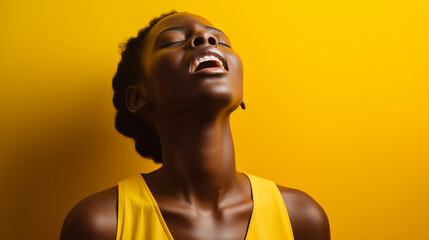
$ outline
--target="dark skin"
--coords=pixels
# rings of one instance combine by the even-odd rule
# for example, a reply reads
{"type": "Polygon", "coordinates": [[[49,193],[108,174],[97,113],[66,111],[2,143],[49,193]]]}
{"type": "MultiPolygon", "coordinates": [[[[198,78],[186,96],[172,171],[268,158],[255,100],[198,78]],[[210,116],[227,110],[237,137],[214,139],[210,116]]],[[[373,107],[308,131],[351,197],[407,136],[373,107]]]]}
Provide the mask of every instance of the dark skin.
{"type": "MultiPolygon", "coordinates": [[[[250,182],[244,174],[236,171],[234,150],[229,121],[230,113],[239,106],[243,98],[243,73],[241,60],[233,50],[227,36],[205,19],[189,13],[178,13],[165,18],[156,24],[149,33],[142,54],[143,61],[141,78],[136,85],[129,87],[127,91],[127,104],[130,111],[135,114],[139,114],[153,124],[159,135],[162,147],[163,163],[161,168],[143,176],[158,204],[164,219],[174,239],[207,239],[208,235],[216,239],[245,239],[253,207],[250,182]],[[225,70],[215,69],[198,72],[192,72],[193,58],[207,49],[216,51],[225,61],[225,70]]],[[[85,199],[75,206],[65,219],[60,240],[79,239],[115,239],[117,222],[117,185],[85,199]]],[[[295,240],[330,240],[329,222],[323,209],[308,195],[298,190],[278,186],[288,211],[295,240]]]]}

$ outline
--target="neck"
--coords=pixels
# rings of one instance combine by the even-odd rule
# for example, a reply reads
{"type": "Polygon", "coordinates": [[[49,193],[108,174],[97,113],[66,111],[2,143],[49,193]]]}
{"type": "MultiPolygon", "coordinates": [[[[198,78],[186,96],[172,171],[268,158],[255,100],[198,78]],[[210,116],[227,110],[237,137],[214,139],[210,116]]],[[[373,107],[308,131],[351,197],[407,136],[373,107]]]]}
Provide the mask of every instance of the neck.
{"type": "Polygon", "coordinates": [[[235,165],[235,156],[229,120],[229,114],[225,115],[227,116],[207,119],[201,118],[192,120],[189,116],[179,117],[175,116],[173,120],[159,123],[158,128],[162,147],[163,161],[163,165],[159,172],[160,177],[169,184],[169,191],[173,190],[177,195],[183,197],[187,202],[197,205],[218,205],[222,199],[229,191],[237,187],[238,181],[235,165]]]}

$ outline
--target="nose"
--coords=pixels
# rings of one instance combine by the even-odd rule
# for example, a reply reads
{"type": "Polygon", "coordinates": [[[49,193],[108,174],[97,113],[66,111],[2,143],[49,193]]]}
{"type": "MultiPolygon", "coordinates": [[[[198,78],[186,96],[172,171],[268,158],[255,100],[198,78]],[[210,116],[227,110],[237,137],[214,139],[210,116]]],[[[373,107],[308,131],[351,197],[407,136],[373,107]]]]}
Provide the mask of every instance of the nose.
{"type": "Polygon", "coordinates": [[[216,37],[211,33],[207,31],[203,30],[196,33],[191,40],[191,47],[194,48],[201,46],[213,46],[217,47],[218,45],[218,41],[216,37]]]}

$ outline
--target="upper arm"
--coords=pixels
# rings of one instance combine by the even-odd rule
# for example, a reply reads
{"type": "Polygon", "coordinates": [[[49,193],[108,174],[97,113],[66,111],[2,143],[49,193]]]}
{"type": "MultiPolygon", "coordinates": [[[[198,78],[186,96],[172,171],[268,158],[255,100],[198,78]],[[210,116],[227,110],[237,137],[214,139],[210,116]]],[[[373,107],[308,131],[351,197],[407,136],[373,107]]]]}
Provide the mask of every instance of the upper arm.
{"type": "Polygon", "coordinates": [[[117,186],[98,193],[94,194],[78,203],[68,214],[64,221],[61,233],[60,240],[86,240],[109,239],[114,240],[116,237],[117,215],[117,186]]]}
{"type": "Polygon", "coordinates": [[[309,195],[299,190],[278,186],[286,206],[291,223],[295,240],[330,240],[330,230],[328,217],[322,207],[309,195]]]}

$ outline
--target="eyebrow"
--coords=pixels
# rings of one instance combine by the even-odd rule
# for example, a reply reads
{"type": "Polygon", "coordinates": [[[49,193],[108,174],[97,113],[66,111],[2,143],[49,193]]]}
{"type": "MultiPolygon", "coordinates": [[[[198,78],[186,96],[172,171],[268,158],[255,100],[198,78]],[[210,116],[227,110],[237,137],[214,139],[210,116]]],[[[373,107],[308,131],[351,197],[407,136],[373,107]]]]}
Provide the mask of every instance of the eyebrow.
{"type": "MultiPolygon", "coordinates": [[[[168,31],[182,31],[186,30],[186,27],[182,27],[178,26],[180,27],[173,27],[165,29],[159,33],[156,39],[157,39],[164,33],[168,31]]],[[[210,32],[218,33],[222,34],[226,36],[226,34],[220,30],[216,28],[204,25],[204,29],[205,29],[210,32]]]]}

